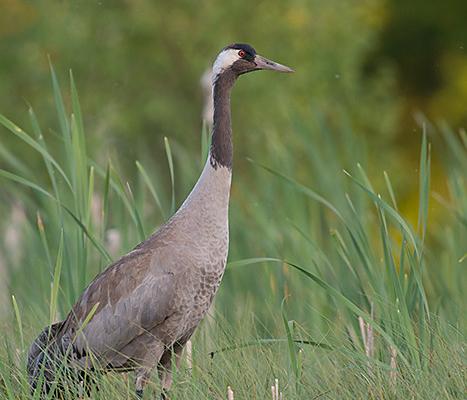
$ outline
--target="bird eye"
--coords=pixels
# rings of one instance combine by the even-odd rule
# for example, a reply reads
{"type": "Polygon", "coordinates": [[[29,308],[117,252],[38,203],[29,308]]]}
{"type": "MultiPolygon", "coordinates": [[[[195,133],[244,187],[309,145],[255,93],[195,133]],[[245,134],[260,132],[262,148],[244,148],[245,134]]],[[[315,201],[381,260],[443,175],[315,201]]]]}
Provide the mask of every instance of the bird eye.
{"type": "Polygon", "coordinates": [[[239,50],[238,55],[242,58],[244,58],[246,56],[246,52],[243,50],[239,50]]]}

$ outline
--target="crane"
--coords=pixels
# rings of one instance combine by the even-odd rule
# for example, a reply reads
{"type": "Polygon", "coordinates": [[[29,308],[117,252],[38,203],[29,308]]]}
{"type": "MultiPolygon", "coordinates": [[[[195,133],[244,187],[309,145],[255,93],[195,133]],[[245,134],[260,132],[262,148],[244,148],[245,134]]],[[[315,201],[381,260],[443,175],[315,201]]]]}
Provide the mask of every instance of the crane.
{"type": "Polygon", "coordinates": [[[197,183],[176,213],[156,232],[98,275],[84,291],[65,319],[45,328],[30,346],[27,368],[32,391],[43,381],[41,389],[47,394],[57,378],[59,366],[65,362],[79,377],[88,370],[135,370],[135,392],[140,398],[153,370],[157,367],[161,380],[163,399],[172,385],[171,366],[173,357],[178,367],[183,348],[209,309],[225,271],[229,242],[228,212],[232,172],[233,149],[232,138],[230,96],[232,87],[239,76],[252,71],[267,70],[282,72],[294,72],[290,68],[262,57],[250,45],[237,43],[225,47],[218,55],[213,65],[213,98],[214,112],[210,153],[197,183]]]}

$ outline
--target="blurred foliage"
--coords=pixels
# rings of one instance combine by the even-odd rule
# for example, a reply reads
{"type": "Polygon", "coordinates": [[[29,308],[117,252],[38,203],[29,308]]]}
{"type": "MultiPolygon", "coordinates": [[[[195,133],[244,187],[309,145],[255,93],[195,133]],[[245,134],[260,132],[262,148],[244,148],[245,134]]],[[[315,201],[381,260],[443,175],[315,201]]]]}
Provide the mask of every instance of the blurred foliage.
{"type": "MultiPolygon", "coordinates": [[[[244,91],[234,117],[237,131],[242,133],[241,142],[248,144],[265,118],[252,118],[250,114],[275,107],[268,116],[268,124],[279,126],[284,123],[284,103],[311,117],[310,108],[317,103],[332,109],[336,102],[352,110],[354,119],[368,135],[399,132],[395,127],[398,103],[410,122],[414,111],[422,110],[433,118],[445,118],[455,126],[466,125],[467,80],[466,27],[467,3],[462,0],[435,2],[390,0],[274,1],[252,3],[244,0],[229,3],[206,0],[198,2],[183,1],[155,2],[147,0],[129,1],[54,1],[0,0],[0,48],[3,60],[0,64],[0,107],[8,116],[19,117],[26,101],[32,103],[49,123],[53,118],[44,111],[51,109],[44,99],[50,99],[47,55],[61,72],[74,69],[81,90],[83,107],[87,112],[87,128],[101,152],[109,142],[125,151],[119,156],[130,160],[143,149],[150,149],[150,154],[160,154],[160,138],[165,135],[176,137],[191,148],[197,145],[202,100],[198,85],[199,78],[221,46],[234,41],[252,42],[260,52],[295,66],[297,71],[292,83],[287,82],[287,91],[283,91],[283,82],[266,76],[254,79],[237,91],[244,91]],[[272,84],[281,101],[271,104],[266,86],[272,84]],[[396,72],[397,82],[395,86],[391,70],[396,72]]],[[[417,138],[411,147],[416,148],[417,138]]]]}
{"type": "Polygon", "coordinates": [[[414,111],[422,110],[432,118],[437,119],[445,118],[454,126],[465,126],[467,122],[467,109],[465,105],[467,101],[467,27],[465,20],[467,13],[467,3],[463,0],[448,0],[443,2],[416,0],[409,1],[392,0],[387,2],[387,18],[381,36],[381,43],[378,47],[376,60],[380,63],[391,63],[397,71],[399,96],[404,100],[407,119],[411,119],[414,111]]]}
{"type": "MultiPolygon", "coordinates": [[[[46,126],[54,126],[55,115],[50,115],[51,94],[49,88],[48,54],[62,78],[69,67],[73,70],[80,90],[88,137],[97,153],[106,153],[109,145],[120,150],[118,157],[129,161],[142,153],[158,156],[162,154],[162,136],[174,137],[192,150],[198,148],[202,102],[199,86],[200,76],[223,45],[236,41],[252,43],[260,53],[296,67],[297,71],[292,80],[266,74],[242,80],[234,96],[236,143],[241,153],[247,146],[252,146],[251,154],[258,153],[267,136],[261,133],[271,127],[280,130],[289,126],[287,115],[299,112],[304,117],[313,118],[313,107],[319,105],[332,115],[337,104],[348,109],[354,122],[363,131],[374,136],[392,134],[397,113],[392,89],[392,73],[381,67],[370,79],[362,74],[362,64],[369,51],[374,47],[384,20],[385,5],[379,0],[355,1],[273,1],[252,3],[245,0],[227,3],[207,0],[198,2],[184,1],[163,2],[143,1],[44,1],[3,0],[0,22],[0,43],[3,60],[0,64],[0,79],[2,86],[0,109],[13,120],[19,120],[25,107],[24,100],[34,105],[46,126]]],[[[291,139],[285,135],[284,144],[291,139]]]]}
{"type": "MultiPolygon", "coordinates": [[[[399,169],[395,184],[401,188],[404,208],[410,208],[417,197],[404,170],[415,170],[419,139],[412,131],[416,128],[412,113],[421,110],[433,119],[446,118],[454,127],[466,125],[467,80],[466,27],[463,21],[466,4],[463,0],[450,0],[446,3],[391,0],[272,1],[251,3],[245,0],[227,3],[208,0],[196,2],[185,1],[155,2],[147,0],[129,1],[55,1],[0,0],[0,88],[0,110],[14,121],[21,121],[27,102],[35,108],[42,124],[53,128],[47,135],[54,146],[57,127],[49,81],[49,56],[63,81],[69,67],[73,70],[80,90],[88,141],[92,155],[104,161],[110,153],[130,176],[135,172],[132,162],[135,158],[152,159],[158,167],[164,162],[163,137],[168,136],[183,145],[182,158],[198,149],[202,103],[199,80],[219,49],[235,40],[252,43],[260,53],[297,68],[292,79],[264,74],[240,80],[233,98],[236,156],[240,160],[247,156],[262,158],[271,129],[280,132],[280,141],[298,158],[304,157],[301,140],[297,140],[288,133],[291,118],[316,119],[316,113],[324,113],[329,121],[339,121],[339,110],[344,109],[353,128],[366,137],[368,145],[381,161],[399,169]]],[[[2,142],[29,158],[33,153],[19,147],[18,142],[1,131],[2,142]]],[[[195,175],[180,173],[177,182],[182,186],[179,202],[189,188],[195,175]]],[[[434,176],[434,186],[443,192],[444,175],[434,176]]],[[[237,170],[243,180],[249,175],[237,170]]],[[[238,162],[237,166],[244,170],[245,164],[238,162]]]]}

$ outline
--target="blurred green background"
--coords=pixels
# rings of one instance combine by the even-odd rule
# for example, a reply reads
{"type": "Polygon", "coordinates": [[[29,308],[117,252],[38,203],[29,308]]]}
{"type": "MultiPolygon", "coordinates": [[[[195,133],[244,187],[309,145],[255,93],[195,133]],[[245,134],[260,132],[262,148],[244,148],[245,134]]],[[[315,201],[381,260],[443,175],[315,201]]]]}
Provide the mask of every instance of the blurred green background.
{"type": "MultiPolygon", "coordinates": [[[[233,42],[251,43],[261,55],[295,68],[294,75],[255,73],[240,78],[233,92],[234,170],[230,215],[230,264],[209,318],[196,333],[194,346],[206,382],[186,379],[210,400],[207,385],[222,393],[235,376],[247,399],[253,386],[262,395],[276,375],[288,381],[287,398],[304,399],[302,389],[317,396],[330,390],[332,398],[368,398],[367,384],[390,391],[387,398],[438,398],[448,392],[457,399],[465,380],[458,365],[465,329],[465,276],[467,224],[466,154],[467,98],[467,2],[463,0],[427,1],[378,0],[202,1],[52,1],[0,0],[0,196],[0,328],[11,334],[0,347],[0,394],[29,396],[23,366],[29,341],[49,322],[64,317],[85,286],[109,261],[102,248],[115,260],[160,226],[184,199],[200,173],[207,150],[202,118],[204,99],[200,79],[221,48],[233,42]],[[282,345],[270,349],[277,361],[259,362],[270,353],[247,352],[222,359],[225,369],[212,367],[207,358],[208,351],[240,341],[261,338],[286,338],[287,326],[292,327],[294,337],[335,345],[336,352],[282,345]],[[318,278],[313,282],[284,263],[269,263],[260,257],[275,257],[304,266],[318,278]],[[374,321],[376,349],[368,352],[361,317],[374,321]],[[79,94],[84,130],[80,127],[77,103],[70,88],[70,68],[79,94]],[[49,59],[60,82],[64,109],[52,87],[49,59]],[[399,369],[401,379],[395,396],[392,371],[399,369]],[[368,371],[367,356],[379,372],[368,371]],[[166,154],[173,156],[173,171],[166,154]],[[15,122],[26,134],[1,116],[15,122]],[[394,352],[400,355],[394,368],[394,352]],[[254,374],[242,374],[244,366],[254,374]],[[346,170],[364,189],[342,171],[346,170]],[[356,374],[347,374],[349,364],[356,374]]],[[[129,389],[109,384],[105,390],[115,390],[125,398],[129,389]]]]}
{"type": "MultiPolygon", "coordinates": [[[[104,161],[111,152],[131,175],[133,159],[152,158],[157,164],[163,155],[162,136],[169,136],[190,153],[198,150],[201,125],[202,95],[199,83],[202,74],[222,46],[235,41],[251,43],[262,54],[295,67],[297,73],[291,78],[263,74],[240,80],[233,99],[237,172],[237,179],[248,179],[248,167],[243,161],[245,157],[265,160],[274,159],[274,150],[267,145],[272,130],[280,135],[280,144],[298,159],[304,156],[300,142],[288,130],[291,118],[313,119],[316,112],[324,113],[331,124],[340,110],[345,110],[353,128],[363,135],[371,151],[394,169],[403,194],[403,208],[410,208],[415,198],[409,177],[401,171],[415,169],[419,140],[414,113],[420,111],[432,119],[446,119],[454,129],[466,124],[467,80],[466,26],[467,4],[461,0],[435,2],[387,0],[347,1],[276,1],[258,2],[172,1],[42,1],[0,0],[0,29],[0,111],[15,121],[23,119],[27,103],[34,107],[44,126],[56,128],[50,86],[48,56],[63,79],[72,68],[78,85],[90,150],[97,159],[104,161]]],[[[183,189],[178,195],[183,196],[192,181],[183,175],[177,180],[183,189]]],[[[19,150],[17,142],[2,131],[2,143],[19,150]]],[[[435,176],[435,188],[442,186],[443,177],[441,172],[435,176]]]]}

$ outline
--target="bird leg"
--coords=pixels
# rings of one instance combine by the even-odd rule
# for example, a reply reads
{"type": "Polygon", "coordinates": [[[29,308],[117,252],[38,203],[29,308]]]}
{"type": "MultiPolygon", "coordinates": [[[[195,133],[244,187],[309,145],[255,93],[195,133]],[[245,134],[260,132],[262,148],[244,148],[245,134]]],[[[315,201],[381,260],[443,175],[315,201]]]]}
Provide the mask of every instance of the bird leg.
{"type": "Polygon", "coordinates": [[[140,368],[136,370],[136,379],[135,383],[136,395],[139,399],[143,399],[144,388],[146,385],[148,381],[150,376],[151,370],[146,368],[140,368]]]}
{"type": "Polygon", "coordinates": [[[143,360],[141,360],[139,368],[136,369],[135,374],[135,382],[136,396],[141,399],[143,397],[144,389],[148,382],[152,371],[159,362],[164,352],[164,345],[159,342],[155,342],[151,347],[150,351],[147,351],[143,360]]]}
{"type": "Polygon", "coordinates": [[[179,368],[183,349],[182,345],[176,342],[173,346],[165,351],[158,365],[158,372],[161,384],[161,400],[165,400],[168,399],[168,392],[172,385],[172,355],[174,355],[176,368],[179,368]]]}

